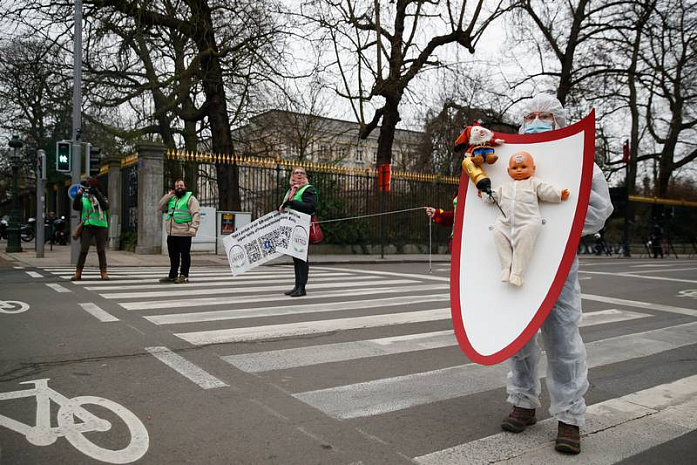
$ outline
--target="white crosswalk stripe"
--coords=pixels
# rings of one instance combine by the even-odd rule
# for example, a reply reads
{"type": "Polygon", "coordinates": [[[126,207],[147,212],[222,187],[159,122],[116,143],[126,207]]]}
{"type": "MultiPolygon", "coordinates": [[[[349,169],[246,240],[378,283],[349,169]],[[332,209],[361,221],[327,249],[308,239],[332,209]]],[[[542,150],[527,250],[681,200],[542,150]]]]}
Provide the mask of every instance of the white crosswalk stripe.
{"type": "MultiPolygon", "coordinates": [[[[222,357],[227,361],[243,371],[258,372],[350,360],[445,347],[458,345],[453,330],[414,334],[402,336],[377,339],[282,350],[222,357]]],[[[647,317],[651,315],[611,309],[603,311],[594,312],[584,316],[582,327],[647,317]]],[[[445,318],[450,317],[449,312],[445,318]]]]}
{"type": "MultiPolygon", "coordinates": [[[[405,364],[396,371],[389,371],[393,360],[426,360],[438,353],[453,355],[457,345],[450,323],[449,277],[319,266],[312,269],[307,296],[294,300],[282,294],[293,282],[293,267],[264,267],[234,279],[226,267],[200,267],[193,271],[188,286],[157,283],[168,271],[167,267],[115,268],[112,281],[99,281],[98,269],[84,274],[92,280],[64,284],[71,289],[93,292],[195,346],[222,344],[215,355],[226,362],[232,379],[246,372],[281,384],[285,394],[334,419],[368,424],[389,418],[411,417],[420,411],[493,399],[502,403],[508,365],[482,366],[465,362],[462,357],[432,368],[426,363],[405,364]],[[340,374],[312,386],[311,376],[326,370],[340,374]],[[375,367],[384,365],[386,374],[375,373],[375,367]],[[374,368],[363,374],[363,366],[374,368]]],[[[564,457],[564,462],[613,464],[697,430],[697,376],[691,376],[659,381],[642,390],[589,405],[583,435],[583,453],[576,457],[564,457]]],[[[662,357],[671,352],[697,347],[697,310],[583,293],[583,300],[594,310],[585,312],[581,327],[601,336],[586,342],[589,370],[600,370],[641,360],[662,357]]],[[[501,433],[438,446],[422,445],[422,451],[408,455],[416,463],[428,465],[495,463],[535,464],[558,463],[559,455],[552,449],[557,421],[545,418],[524,434],[501,433]]],[[[68,279],[74,270],[58,267],[43,270],[68,279]]],[[[226,388],[230,380],[213,379],[213,387],[226,388]]],[[[547,361],[543,358],[539,372],[544,373],[547,361]]],[[[186,365],[192,373],[200,368],[186,365]]]]}

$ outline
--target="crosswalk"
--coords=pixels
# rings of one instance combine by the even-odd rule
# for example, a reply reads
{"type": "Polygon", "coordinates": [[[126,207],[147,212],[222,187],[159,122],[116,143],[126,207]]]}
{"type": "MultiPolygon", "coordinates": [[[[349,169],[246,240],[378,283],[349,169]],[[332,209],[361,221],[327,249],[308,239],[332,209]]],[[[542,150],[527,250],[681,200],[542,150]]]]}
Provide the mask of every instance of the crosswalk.
{"type": "MultiPolygon", "coordinates": [[[[160,284],[157,280],[168,272],[164,267],[114,268],[110,281],[100,281],[98,270],[83,272],[83,281],[70,283],[71,269],[60,267],[44,269],[74,286],[118,305],[125,312],[142,318],[195,347],[219,343],[218,355],[233,371],[258,375],[281,386],[290,397],[339,421],[355,422],[368,434],[380,436],[380,428],[369,434],[371,423],[397,422],[433,407],[460,406],[487,401],[497,405],[503,403],[507,364],[488,367],[467,363],[460,354],[450,321],[448,277],[335,267],[313,267],[307,296],[295,300],[283,295],[293,280],[292,266],[261,267],[234,279],[225,267],[199,267],[192,271],[189,285],[160,284]],[[328,370],[334,376],[322,376],[328,370]]],[[[675,379],[660,378],[633,392],[625,392],[589,405],[583,454],[569,463],[616,463],[697,429],[697,376],[690,374],[675,379]],[[617,438],[631,432],[637,434],[617,447],[617,438]]],[[[591,374],[628,365],[653,362],[684,350],[695,355],[697,336],[697,310],[584,294],[584,304],[593,309],[585,313],[582,324],[591,374]]],[[[457,434],[439,441],[421,442],[420,451],[409,436],[400,441],[414,463],[434,465],[461,463],[557,463],[558,458],[550,446],[557,424],[547,417],[523,436],[499,432],[458,443],[457,434]]],[[[157,347],[147,350],[172,365],[186,365],[186,361],[157,347]]],[[[217,388],[219,380],[205,381],[217,388]]],[[[413,426],[411,431],[426,433],[413,426]]],[[[540,372],[545,370],[544,356],[540,372]]]]}

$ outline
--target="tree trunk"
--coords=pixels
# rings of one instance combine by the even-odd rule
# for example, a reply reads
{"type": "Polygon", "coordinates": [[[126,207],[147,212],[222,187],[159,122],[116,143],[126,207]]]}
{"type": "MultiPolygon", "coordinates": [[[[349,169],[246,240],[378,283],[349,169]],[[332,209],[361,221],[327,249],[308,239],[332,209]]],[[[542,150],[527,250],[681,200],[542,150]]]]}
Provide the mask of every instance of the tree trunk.
{"type": "MultiPolygon", "coordinates": [[[[218,47],[215,38],[211,12],[210,7],[204,2],[200,2],[196,18],[198,23],[197,33],[194,38],[201,57],[201,82],[208,106],[208,117],[210,126],[212,143],[212,150],[214,154],[227,154],[232,155],[234,151],[229,123],[228,112],[218,47]]],[[[229,165],[220,163],[216,165],[219,202],[218,209],[239,211],[242,207],[239,192],[238,168],[236,164],[229,165]]]]}

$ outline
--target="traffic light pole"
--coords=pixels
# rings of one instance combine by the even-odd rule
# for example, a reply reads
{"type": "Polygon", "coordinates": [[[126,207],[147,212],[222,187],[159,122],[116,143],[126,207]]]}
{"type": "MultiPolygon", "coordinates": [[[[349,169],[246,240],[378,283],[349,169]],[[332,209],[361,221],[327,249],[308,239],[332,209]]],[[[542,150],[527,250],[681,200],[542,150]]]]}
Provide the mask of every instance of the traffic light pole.
{"type": "MultiPolygon", "coordinates": [[[[72,141],[73,145],[72,156],[72,165],[71,176],[72,184],[76,184],[80,182],[81,165],[80,161],[81,157],[81,148],[80,144],[81,134],[81,77],[82,55],[82,0],[75,0],[74,27],[75,27],[74,42],[74,78],[73,101],[73,134],[72,141]]],[[[80,240],[71,240],[71,265],[76,265],[80,250],[80,240]]],[[[70,231],[72,231],[79,225],[79,213],[73,209],[71,204],[70,225],[70,231]]]]}

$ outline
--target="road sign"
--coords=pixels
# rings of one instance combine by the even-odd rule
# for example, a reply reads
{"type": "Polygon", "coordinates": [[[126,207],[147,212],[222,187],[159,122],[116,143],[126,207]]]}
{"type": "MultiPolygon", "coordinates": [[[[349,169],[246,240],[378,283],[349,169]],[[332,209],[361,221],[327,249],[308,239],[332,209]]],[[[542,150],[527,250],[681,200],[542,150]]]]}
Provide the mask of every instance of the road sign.
{"type": "Polygon", "coordinates": [[[69,198],[72,200],[74,200],[77,195],[77,193],[81,186],[80,184],[72,184],[68,191],[69,198]]]}
{"type": "Polygon", "coordinates": [[[56,144],[56,171],[70,173],[72,165],[71,146],[72,143],[69,141],[58,141],[56,144]]]}

